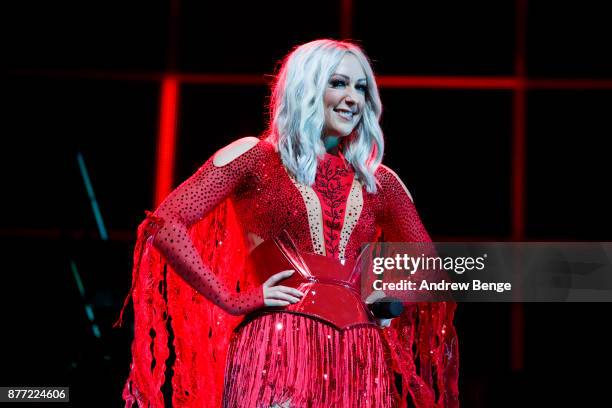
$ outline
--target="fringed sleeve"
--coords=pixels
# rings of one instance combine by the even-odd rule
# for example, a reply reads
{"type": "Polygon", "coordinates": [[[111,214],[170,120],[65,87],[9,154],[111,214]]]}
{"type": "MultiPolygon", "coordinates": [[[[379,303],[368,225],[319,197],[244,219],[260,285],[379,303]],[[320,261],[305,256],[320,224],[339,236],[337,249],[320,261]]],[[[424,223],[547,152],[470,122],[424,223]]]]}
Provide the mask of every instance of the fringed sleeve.
{"type": "MultiPolygon", "coordinates": [[[[229,196],[242,180],[242,176],[251,162],[261,159],[255,147],[233,162],[219,168],[214,165],[211,158],[196,174],[174,191],[155,213],[148,213],[146,218],[139,227],[134,254],[131,295],[134,308],[134,339],[132,345],[132,362],[123,393],[126,407],[163,407],[170,404],[174,407],[212,407],[221,405],[226,355],[231,332],[241,319],[233,315],[261,306],[261,289],[247,283],[246,250],[243,233],[238,222],[229,196]],[[198,268],[206,268],[206,274],[198,268]]],[[[123,310],[116,325],[121,325],[123,310]]],[[[124,310],[129,301],[129,294],[124,304],[124,310]]]]}
{"type": "MultiPolygon", "coordinates": [[[[450,300],[439,302],[422,302],[406,304],[405,310],[400,317],[394,320],[389,328],[384,331],[386,340],[390,348],[394,370],[402,375],[402,400],[405,407],[409,394],[416,408],[455,408],[459,406],[458,393],[458,368],[459,360],[458,341],[453,321],[456,304],[450,300]]],[[[384,199],[384,212],[380,221],[385,241],[390,242],[432,242],[421,221],[408,191],[396,174],[382,164],[377,172],[384,199]]]]}

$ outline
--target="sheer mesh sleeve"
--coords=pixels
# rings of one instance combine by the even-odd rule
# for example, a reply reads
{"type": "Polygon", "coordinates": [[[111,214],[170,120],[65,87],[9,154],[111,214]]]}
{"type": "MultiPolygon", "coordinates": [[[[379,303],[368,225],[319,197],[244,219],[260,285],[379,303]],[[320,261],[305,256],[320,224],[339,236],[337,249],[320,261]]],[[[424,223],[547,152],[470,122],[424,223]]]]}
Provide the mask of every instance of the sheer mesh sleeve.
{"type": "Polygon", "coordinates": [[[233,192],[246,178],[261,154],[258,144],[224,165],[216,165],[213,161],[215,156],[209,158],[200,169],[171,193],[153,214],[149,214],[150,226],[149,233],[153,238],[153,244],[162,254],[173,269],[189,284],[208,299],[229,313],[235,315],[245,314],[264,306],[263,293],[261,286],[245,292],[235,292],[228,289],[202,260],[188,232],[189,227],[202,218],[233,192]]]}
{"type": "Polygon", "coordinates": [[[405,187],[397,175],[386,166],[381,165],[377,171],[377,177],[381,187],[384,200],[384,207],[382,216],[379,222],[387,242],[431,242],[431,239],[423,225],[411,198],[405,187]]]}

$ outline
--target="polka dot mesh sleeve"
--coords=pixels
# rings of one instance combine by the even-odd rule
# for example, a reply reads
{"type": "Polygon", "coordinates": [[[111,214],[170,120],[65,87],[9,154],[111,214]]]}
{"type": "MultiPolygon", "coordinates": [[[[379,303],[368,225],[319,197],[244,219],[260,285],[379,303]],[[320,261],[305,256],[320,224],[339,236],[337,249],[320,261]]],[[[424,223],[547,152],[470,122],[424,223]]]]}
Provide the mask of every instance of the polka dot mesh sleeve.
{"type": "Polygon", "coordinates": [[[390,242],[431,242],[431,239],[422,223],[410,196],[402,183],[395,173],[385,166],[381,165],[377,171],[377,177],[381,185],[384,198],[384,209],[380,224],[385,236],[385,241],[390,242]]]}
{"type": "MultiPolygon", "coordinates": [[[[458,408],[459,345],[453,321],[456,304],[451,301],[404,302],[405,311],[391,323],[391,327],[383,332],[390,347],[396,371],[402,375],[402,406],[406,406],[407,402],[411,397],[413,403],[409,406],[458,408]]],[[[387,242],[431,242],[431,238],[424,227],[408,192],[398,176],[387,167],[381,165],[377,170],[376,176],[380,183],[384,199],[384,204],[380,224],[387,242]]],[[[436,282],[449,278],[442,269],[437,271],[428,271],[427,279],[436,282]]],[[[435,255],[435,249],[432,245],[429,249],[435,255]]]]}
{"type": "Polygon", "coordinates": [[[173,269],[189,284],[208,299],[232,315],[242,315],[264,306],[262,286],[243,292],[235,292],[228,289],[202,260],[188,233],[188,228],[203,217],[233,192],[245,178],[258,158],[259,146],[255,146],[223,166],[218,166],[213,163],[213,156],[193,175],[170,194],[152,215],[148,216],[152,226],[150,234],[153,235],[153,244],[162,254],[173,269]]]}

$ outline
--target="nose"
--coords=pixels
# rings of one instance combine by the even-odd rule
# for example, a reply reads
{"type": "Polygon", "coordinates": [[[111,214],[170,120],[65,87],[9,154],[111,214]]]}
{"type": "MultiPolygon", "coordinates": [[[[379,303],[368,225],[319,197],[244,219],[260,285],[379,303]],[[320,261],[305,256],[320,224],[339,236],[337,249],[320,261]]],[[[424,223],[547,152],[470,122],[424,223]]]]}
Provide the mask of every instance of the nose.
{"type": "Polygon", "coordinates": [[[345,89],[345,93],[344,100],[347,105],[351,107],[358,104],[359,100],[358,91],[352,87],[348,85],[345,89]]]}
{"type": "Polygon", "coordinates": [[[347,105],[352,106],[356,104],[357,102],[355,95],[353,92],[353,90],[349,88],[346,93],[345,98],[344,100],[347,105]]]}

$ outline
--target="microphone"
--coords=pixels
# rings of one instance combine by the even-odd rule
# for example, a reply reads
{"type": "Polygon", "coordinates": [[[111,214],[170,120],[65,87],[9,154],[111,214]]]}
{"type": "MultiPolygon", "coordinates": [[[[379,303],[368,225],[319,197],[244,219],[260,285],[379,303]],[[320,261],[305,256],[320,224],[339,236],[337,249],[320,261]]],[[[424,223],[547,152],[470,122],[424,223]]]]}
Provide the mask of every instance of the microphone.
{"type": "Polygon", "coordinates": [[[390,319],[398,317],[402,313],[404,309],[403,303],[399,300],[395,298],[389,297],[385,297],[380,299],[379,299],[373,303],[368,305],[369,309],[376,318],[381,319],[390,319]]]}

